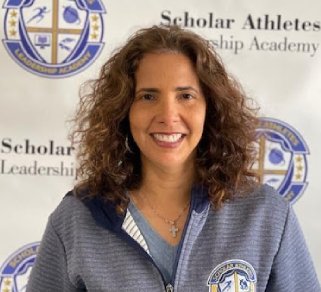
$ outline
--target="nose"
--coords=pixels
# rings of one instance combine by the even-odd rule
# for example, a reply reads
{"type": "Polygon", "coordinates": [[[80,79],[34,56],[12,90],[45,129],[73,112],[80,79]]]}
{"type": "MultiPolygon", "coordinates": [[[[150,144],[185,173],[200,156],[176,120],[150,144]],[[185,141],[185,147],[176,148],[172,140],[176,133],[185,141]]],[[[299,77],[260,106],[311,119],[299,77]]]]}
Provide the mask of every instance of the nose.
{"type": "Polygon", "coordinates": [[[170,125],[179,122],[180,118],[180,112],[179,105],[175,97],[170,95],[167,95],[160,99],[156,119],[158,123],[166,125],[170,125]]]}

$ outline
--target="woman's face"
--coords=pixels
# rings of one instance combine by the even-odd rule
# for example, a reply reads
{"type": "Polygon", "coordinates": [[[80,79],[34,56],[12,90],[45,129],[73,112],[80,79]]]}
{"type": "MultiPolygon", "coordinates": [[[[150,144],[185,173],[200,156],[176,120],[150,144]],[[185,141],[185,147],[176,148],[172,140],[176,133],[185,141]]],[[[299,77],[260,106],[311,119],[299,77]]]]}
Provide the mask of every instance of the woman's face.
{"type": "Polygon", "coordinates": [[[136,80],[135,97],[129,113],[130,129],[134,139],[141,152],[141,159],[144,167],[153,166],[164,168],[168,168],[187,167],[194,166],[196,148],[202,136],[206,110],[206,102],[199,84],[199,80],[197,75],[190,60],[183,54],[171,52],[165,53],[149,53],[144,56],[140,62],[135,75],[136,80]]]}

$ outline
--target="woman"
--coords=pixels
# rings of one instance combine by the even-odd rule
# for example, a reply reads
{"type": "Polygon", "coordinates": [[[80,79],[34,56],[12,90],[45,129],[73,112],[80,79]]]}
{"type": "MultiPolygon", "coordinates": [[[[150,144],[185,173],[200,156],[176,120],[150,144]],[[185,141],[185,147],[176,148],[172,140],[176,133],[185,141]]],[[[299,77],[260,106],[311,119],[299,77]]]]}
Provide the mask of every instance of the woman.
{"type": "Polygon", "coordinates": [[[79,143],[79,175],[82,180],[73,192],[69,192],[50,217],[28,286],[28,291],[239,291],[321,291],[305,244],[291,207],[268,186],[259,186],[250,168],[255,159],[255,152],[253,148],[254,132],[257,121],[254,110],[247,106],[247,100],[238,86],[227,74],[219,59],[207,41],[194,33],[175,27],[153,27],[138,31],[127,43],[112,56],[102,68],[99,78],[92,83],[92,91],[82,98],[76,119],[77,127],[73,136],[79,143]]]}

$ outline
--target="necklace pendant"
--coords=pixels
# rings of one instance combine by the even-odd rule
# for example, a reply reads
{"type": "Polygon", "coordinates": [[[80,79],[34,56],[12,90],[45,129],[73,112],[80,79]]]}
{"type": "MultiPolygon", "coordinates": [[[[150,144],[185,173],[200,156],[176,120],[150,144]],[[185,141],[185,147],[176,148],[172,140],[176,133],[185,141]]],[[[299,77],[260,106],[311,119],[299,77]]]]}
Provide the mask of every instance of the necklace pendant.
{"type": "Polygon", "coordinates": [[[176,225],[174,221],[172,224],[171,222],[171,228],[170,226],[169,231],[174,239],[175,237],[176,239],[177,233],[179,230],[179,229],[176,225]]]}

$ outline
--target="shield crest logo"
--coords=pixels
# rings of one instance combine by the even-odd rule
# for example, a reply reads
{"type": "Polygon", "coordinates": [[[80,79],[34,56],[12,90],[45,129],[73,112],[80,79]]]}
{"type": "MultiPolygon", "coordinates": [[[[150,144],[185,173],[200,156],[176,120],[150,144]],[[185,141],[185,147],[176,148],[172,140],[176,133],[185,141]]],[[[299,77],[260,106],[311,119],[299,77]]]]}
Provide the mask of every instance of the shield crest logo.
{"type": "Polygon", "coordinates": [[[36,242],[24,246],[12,254],[5,262],[0,269],[0,291],[24,292],[26,289],[27,283],[33,266],[35,261],[40,242],[36,242]]]}
{"type": "Polygon", "coordinates": [[[255,292],[256,274],[254,268],[248,262],[241,260],[230,260],[222,263],[214,268],[208,280],[209,292],[255,292]]]}
{"type": "Polygon", "coordinates": [[[282,121],[270,118],[261,118],[259,127],[258,127],[256,132],[257,136],[258,156],[253,168],[259,176],[260,182],[268,184],[277,189],[279,193],[292,203],[296,201],[304,191],[307,185],[306,179],[307,175],[307,159],[306,157],[309,152],[308,148],[303,138],[294,128],[282,121]]]}
{"type": "Polygon", "coordinates": [[[103,46],[102,38],[104,30],[103,17],[105,10],[100,0],[7,0],[3,6],[7,10],[5,16],[5,34],[6,38],[3,41],[7,50],[17,63],[29,71],[38,75],[53,78],[70,76],[83,70],[93,62],[99,54],[103,46]]]}

